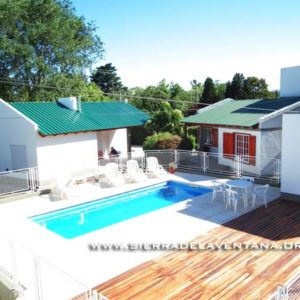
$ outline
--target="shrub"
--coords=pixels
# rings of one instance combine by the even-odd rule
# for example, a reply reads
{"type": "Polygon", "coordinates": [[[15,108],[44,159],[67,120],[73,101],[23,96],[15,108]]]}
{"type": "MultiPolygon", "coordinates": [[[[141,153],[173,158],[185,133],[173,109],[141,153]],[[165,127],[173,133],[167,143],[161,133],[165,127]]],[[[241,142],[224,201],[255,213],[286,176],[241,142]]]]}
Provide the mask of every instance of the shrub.
{"type": "Polygon", "coordinates": [[[182,138],[176,135],[172,135],[171,133],[165,132],[160,132],[162,133],[155,134],[146,138],[143,146],[144,150],[156,150],[173,149],[177,149],[179,146],[182,140],[182,138]]]}
{"type": "Polygon", "coordinates": [[[191,135],[187,135],[189,136],[183,138],[181,142],[179,147],[181,148],[179,149],[187,150],[191,150],[195,149],[196,145],[196,140],[195,136],[191,135]]]}

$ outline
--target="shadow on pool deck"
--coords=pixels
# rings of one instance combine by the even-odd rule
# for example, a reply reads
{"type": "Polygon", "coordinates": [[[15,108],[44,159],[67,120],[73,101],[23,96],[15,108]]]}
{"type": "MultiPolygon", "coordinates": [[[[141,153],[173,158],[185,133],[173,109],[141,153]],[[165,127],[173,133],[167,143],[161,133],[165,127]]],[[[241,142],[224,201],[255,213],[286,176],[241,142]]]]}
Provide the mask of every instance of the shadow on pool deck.
{"type": "MultiPolygon", "coordinates": [[[[199,198],[195,198],[189,201],[184,209],[177,211],[180,213],[188,215],[192,217],[198,218],[219,224],[222,224],[247,213],[253,211],[250,201],[248,201],[248,207],[245,211],[242,203],[238,203],[237,211],[235,213],[232,206],[227,208],[226,209],[224,201],[220,196],[212,203],[212,193],[209,193],[199,198]]],[[[180,172],[175,175],[190,181],[194,183],[208,187],[212,187],[212,180],[215,180],[216,178],[208,176],[195,174],[183,173],[180,172]]],[[[280,192],[278,188],[274,187],[270,187],[268,193],[268,202],[274,201],[279,198],[280,192]]],[[[228,179],[222,178],[217,178],[217,180],[225,182],[228,179]]],[[[257,203],[254,209],[262,205],[261,201],[260,203],[257,203]]]]}

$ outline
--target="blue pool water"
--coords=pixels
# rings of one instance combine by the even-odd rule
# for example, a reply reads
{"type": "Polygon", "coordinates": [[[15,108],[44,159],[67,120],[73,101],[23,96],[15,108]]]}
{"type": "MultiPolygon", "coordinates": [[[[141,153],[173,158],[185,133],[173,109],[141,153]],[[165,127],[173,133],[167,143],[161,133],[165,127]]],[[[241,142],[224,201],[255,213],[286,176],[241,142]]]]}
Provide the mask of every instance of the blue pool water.
{"type": "Polygon", "coordinates": [[[32,217],[30,219],[65,238],[70,239],[120,222],[179,202],[184,200],[202,195],[211,191],[211,189],[199,187],[173,181],[168,181],[163,183],[125,193],[110,197],[105,198],[59,210],[49,213],[32,217]]]}

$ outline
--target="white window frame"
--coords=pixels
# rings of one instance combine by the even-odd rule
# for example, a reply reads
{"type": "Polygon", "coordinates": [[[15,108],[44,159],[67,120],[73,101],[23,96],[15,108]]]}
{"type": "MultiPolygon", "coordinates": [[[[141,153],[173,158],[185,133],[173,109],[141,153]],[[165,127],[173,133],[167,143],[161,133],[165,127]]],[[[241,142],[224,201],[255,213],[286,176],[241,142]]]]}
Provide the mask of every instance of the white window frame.
{"type": "Polygon", "coordinates": [[[243,158],[243,162],[248,163],[249,163],[249,159],[250,141],[250,135],[248,134],[235,133],[235,154],[237,155],[241,155],[243,158]]]}
{"type": "Polygon", "coordinates": [[[212,145],[212,128],[208,127],[204,127],[204,131],[205,141],[206,139],[205,144],[208,145],[212,145]]]}

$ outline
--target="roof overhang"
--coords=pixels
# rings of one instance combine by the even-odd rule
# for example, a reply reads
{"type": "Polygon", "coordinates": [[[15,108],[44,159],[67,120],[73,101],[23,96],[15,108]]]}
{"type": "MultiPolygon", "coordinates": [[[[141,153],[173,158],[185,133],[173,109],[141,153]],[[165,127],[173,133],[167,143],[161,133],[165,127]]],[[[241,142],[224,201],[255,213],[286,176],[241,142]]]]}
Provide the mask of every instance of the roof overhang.
{"type": "Polygon", "coordinates": [[[278,110],[264,116],[259,119],[259,125],[264,122],[281,115],[286,112],[290,111],[295,108],[300,107],[300,101],[297,102],[292,104],[288,106],[282,108],[278,110]]]}
{"type": "Polygon", "coordinates": [[[7,102],[0,98],[0,102],[7,107],[13,111],[17,114],[19,115],[31,124],[32,124],[36,132],[37,130],[38,132],[38,124],[33,121],[33,120],[29,118],[24,114],[12,106],[7,102]]]}
{"type": "Polygon", "coordinates": [[[185,125],[190,126],[197,126],[208,127],[212,127],[233,128],[246,129],[250,130],[253,129],[257,129],[258,127],[258,123],[252,126],[246,126],[232,125],[216,124],[198,123],[185,123],[185,125]]]}

